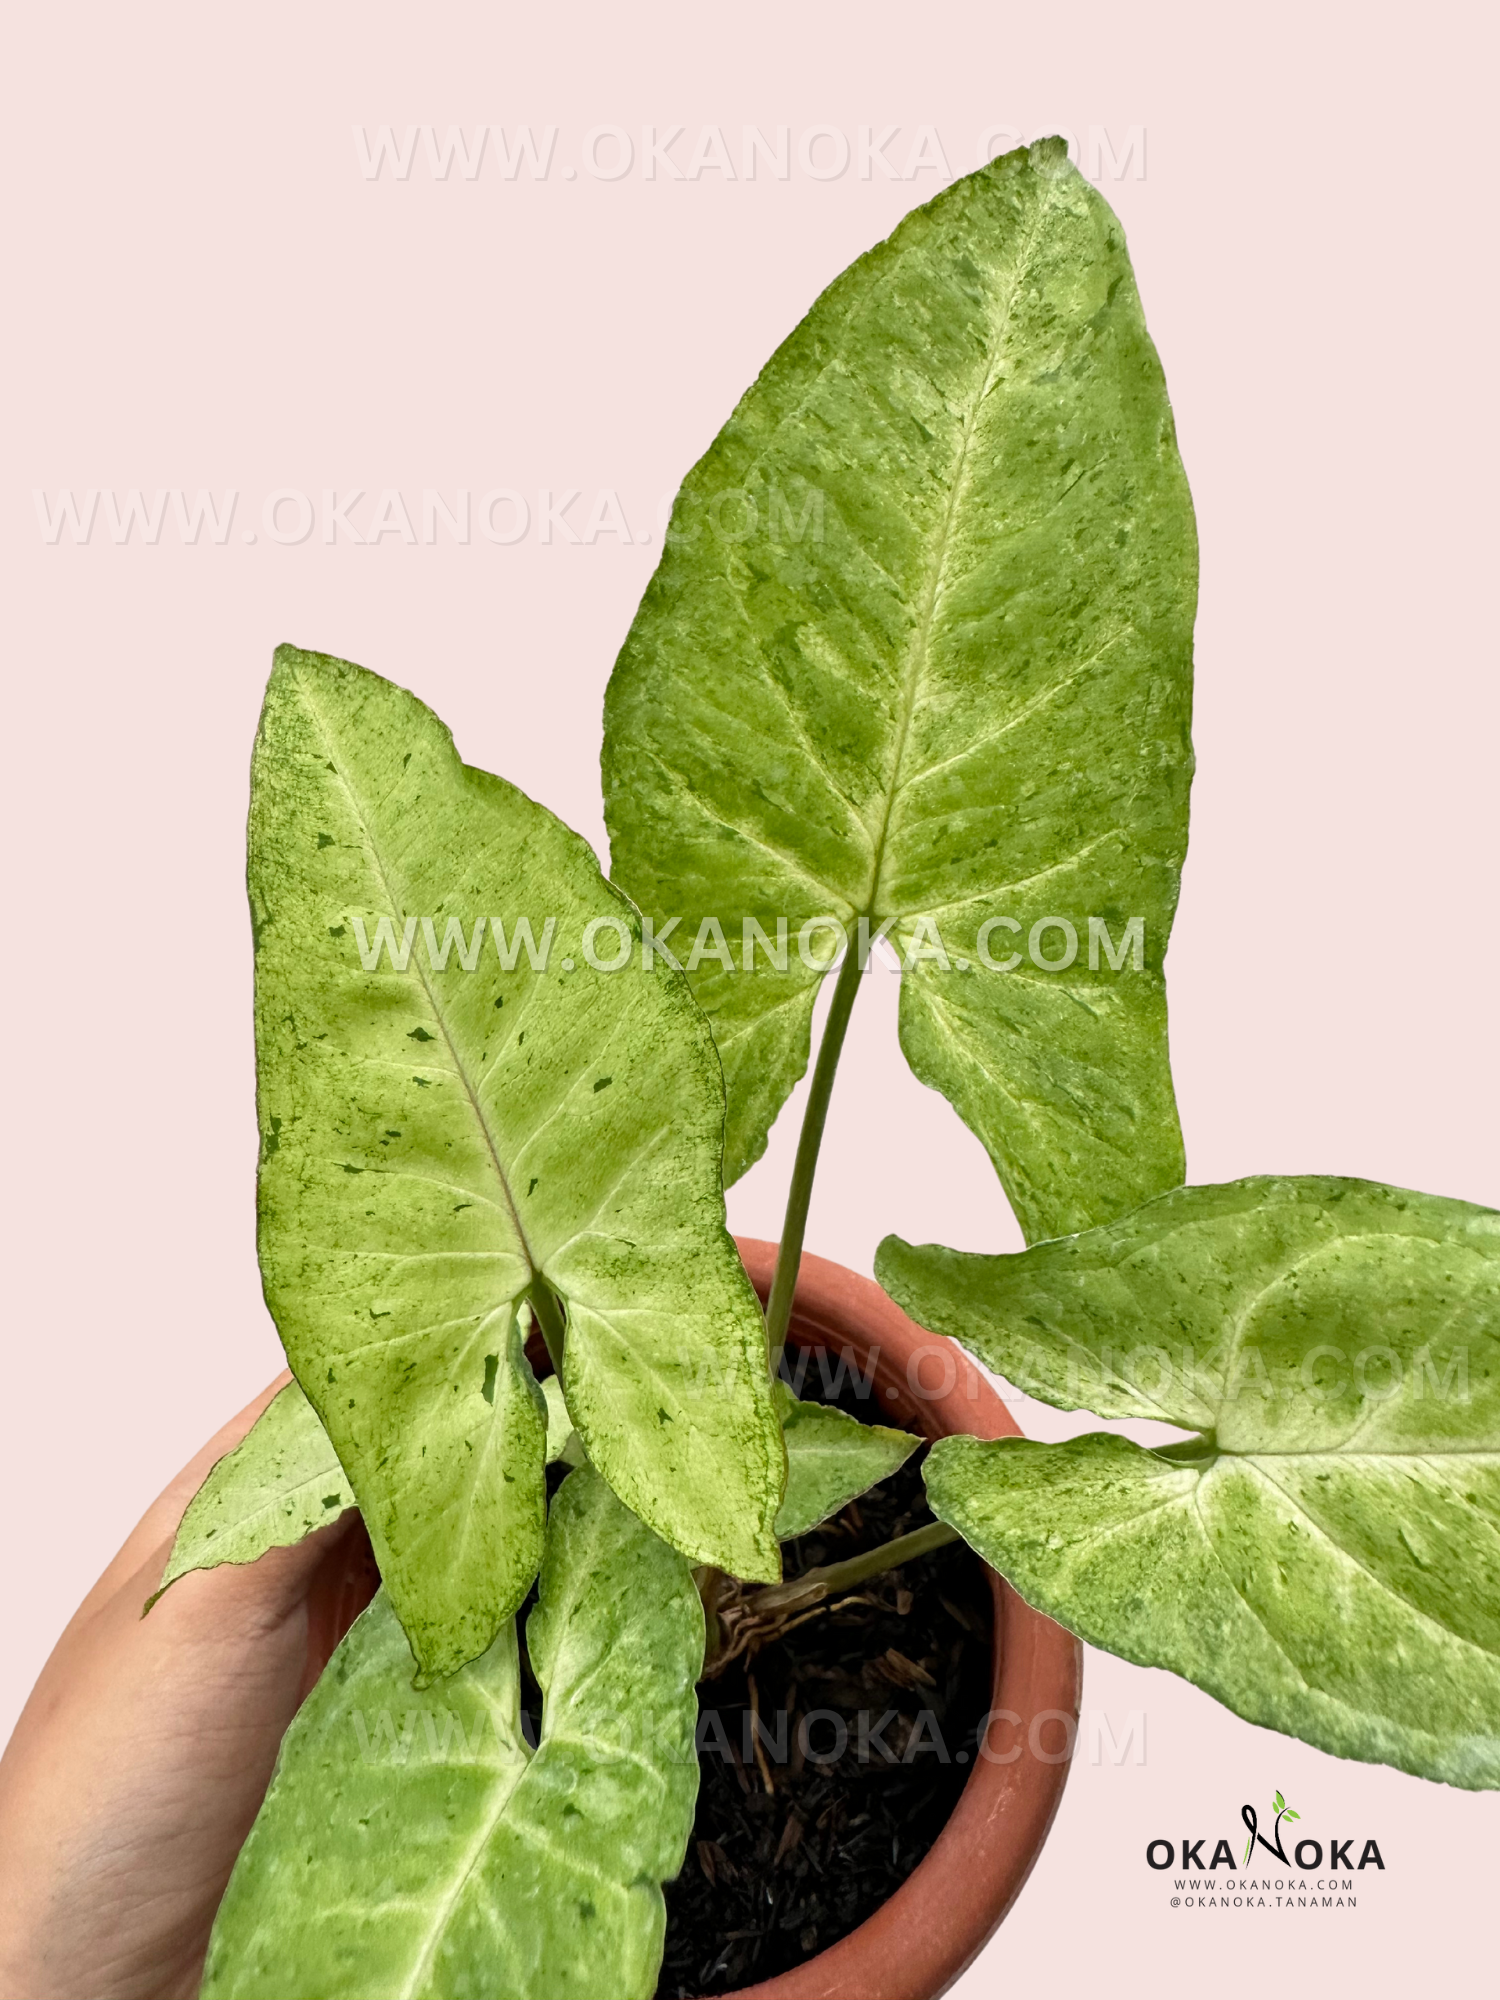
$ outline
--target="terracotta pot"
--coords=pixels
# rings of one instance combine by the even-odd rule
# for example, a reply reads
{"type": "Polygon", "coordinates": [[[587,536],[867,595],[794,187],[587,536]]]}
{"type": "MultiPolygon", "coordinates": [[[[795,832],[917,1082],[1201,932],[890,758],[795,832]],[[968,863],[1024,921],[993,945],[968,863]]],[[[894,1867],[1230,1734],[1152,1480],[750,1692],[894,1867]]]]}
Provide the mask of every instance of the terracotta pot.
{"type": "MultiPolygon", "coordinates": [[[[1012,1906],[1040,1852],[1059,1802],[1076,1731],[1082,1667],[1081,1647],[1069,1634],[1027,1605],[989,1571],[994,1604],[992,1719],[982,1753],[949,1820],[930,1851],[897,1892],[853,1933],[789,1973],[740,1991],[740,2000],[937,2000],[973,1961],[1012,1906]]],[[[880,1414],[918,1429],[931,1440],[960,1432],[990,1439],[1020,1433],[1004,1404],[957,1345],[919,1329],[873,1282],[819,1257],[803,1255],[789,1335],[799,1347],[849,1353],[861,1372],[870,1358],[880,1414]]],[[[755,1239],[737,1239],[744,1264],[762,1300],[769,1291],[777,1246],[755,1239]]]]}

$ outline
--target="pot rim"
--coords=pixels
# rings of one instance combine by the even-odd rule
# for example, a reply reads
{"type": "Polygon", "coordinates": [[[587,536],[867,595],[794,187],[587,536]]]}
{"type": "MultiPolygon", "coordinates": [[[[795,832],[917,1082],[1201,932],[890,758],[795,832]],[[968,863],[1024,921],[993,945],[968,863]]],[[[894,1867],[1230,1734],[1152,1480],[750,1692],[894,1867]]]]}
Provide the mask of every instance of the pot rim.
{"type": "MultiPolygon", "coordinates": [[[[951,1815],[926,1856],[896,1892],[853,1932],[789,1972],[734,1992],[733,2000],[938,2000],[977,1957],[1009,1911],[1036,1862],[1060,1801],[1077,1732],[1083,1652],[1077,1639],[1027,1604],[992,1571],[987,1571],[994,1600],[992,1718],[985,1745],[951,1815]],[[1049,1751],[1042,1732],[1049,1722],[1062,1726],[1065,1748],[1049,1751]]],[[[875,1283],[830,1260],[802,1254],[788,1337],[800,1344],[842,1344],[875,1359],[874,1379],[885,1412],[917,1425],[929,1440],[960,1433],[989,1438],[1022,1435],[1005,1404],[957,1344],[919,1328],[875,1283]]],[[[735,1240],[751,1282],[764,1301],[774,1272],[776,1244],[743,1236],[735,1240]]]]}

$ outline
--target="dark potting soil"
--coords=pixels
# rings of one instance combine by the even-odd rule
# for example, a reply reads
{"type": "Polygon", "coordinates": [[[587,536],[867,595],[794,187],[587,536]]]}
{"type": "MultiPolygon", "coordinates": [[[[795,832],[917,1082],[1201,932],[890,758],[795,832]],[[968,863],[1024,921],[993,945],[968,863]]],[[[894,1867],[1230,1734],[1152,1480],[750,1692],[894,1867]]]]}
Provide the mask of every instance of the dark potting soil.
{"type": "MultiPolygon", "coordinates": [[[[700,1687],[698,1808],[682,1874],[665,1888],[668,1922],[657,2000],[691,2000],[725,1994],[786,1971],[846,1936],[886,1901],[925,1856],[950,1815],[970,1772],[991,1689],[992,1602],[982,1567],[962,1544],[953,1544],[887,1573],[700,1687]]],[[[784,1551],[788,1578],[879,1544],[929,1522],[918,1453],[897,1474],[784,1551]]],[[[799,1392],[873,1420],[880,1414],[846,1380],[832,1395],[809,1367],[799,1392]]]]}

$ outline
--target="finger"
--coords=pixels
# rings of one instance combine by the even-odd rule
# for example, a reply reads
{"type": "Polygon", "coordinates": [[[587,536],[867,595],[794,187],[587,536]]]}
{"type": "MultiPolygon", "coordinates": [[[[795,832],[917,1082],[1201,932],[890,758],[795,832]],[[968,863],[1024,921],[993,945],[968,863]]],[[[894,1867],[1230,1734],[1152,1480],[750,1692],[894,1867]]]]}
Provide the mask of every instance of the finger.
{"type": "MultiPolygon", "coordinates": [[[[379,1588],[379,1573],[359,1511],[352,1508],[296,1543],[268,1550],[252,1562],[223,1564],[182,1576],[148,1614],[174,1643],[189,1648],[228,1641],[252,1648],[278,1632],[294,1614],[302,1619],[306,1638],[306,1662],[298,1702],[310,1691],[336,1647],[379,1588]]],[[[123,1611],[131,1604],[144,1606],[158,1587],[173,1544],[168,1538],[117,1593],[123,1611]]],[[[98,1626],[90,1629],[86,1642],[92,1645],[98,1626]]]]}

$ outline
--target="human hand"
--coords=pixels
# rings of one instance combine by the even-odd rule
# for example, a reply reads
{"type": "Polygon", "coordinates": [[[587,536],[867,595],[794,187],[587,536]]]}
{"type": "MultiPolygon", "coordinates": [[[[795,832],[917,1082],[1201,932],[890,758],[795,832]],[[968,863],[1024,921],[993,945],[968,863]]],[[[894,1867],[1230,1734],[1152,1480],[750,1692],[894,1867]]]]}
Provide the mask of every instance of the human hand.
{"type": "Polygon", "coordinates": [[[190,2000],[198,1991],[210,1928],[233,1864],[264,1796],[283,1734],[335,1648],[379,1583],[362,1525],[353,1511],[296,1546],[272,1551],[255,1563],[192,1573],[177,1581],[143,1620],[142,1607],[160,1581],[181,1516],[213,1463],[237,1444],[288,1376],[283,1375],[215,1436],[152,1505],[71,1620],[36,1684],[0,1764],[0,2000],[190,2000]]]}

